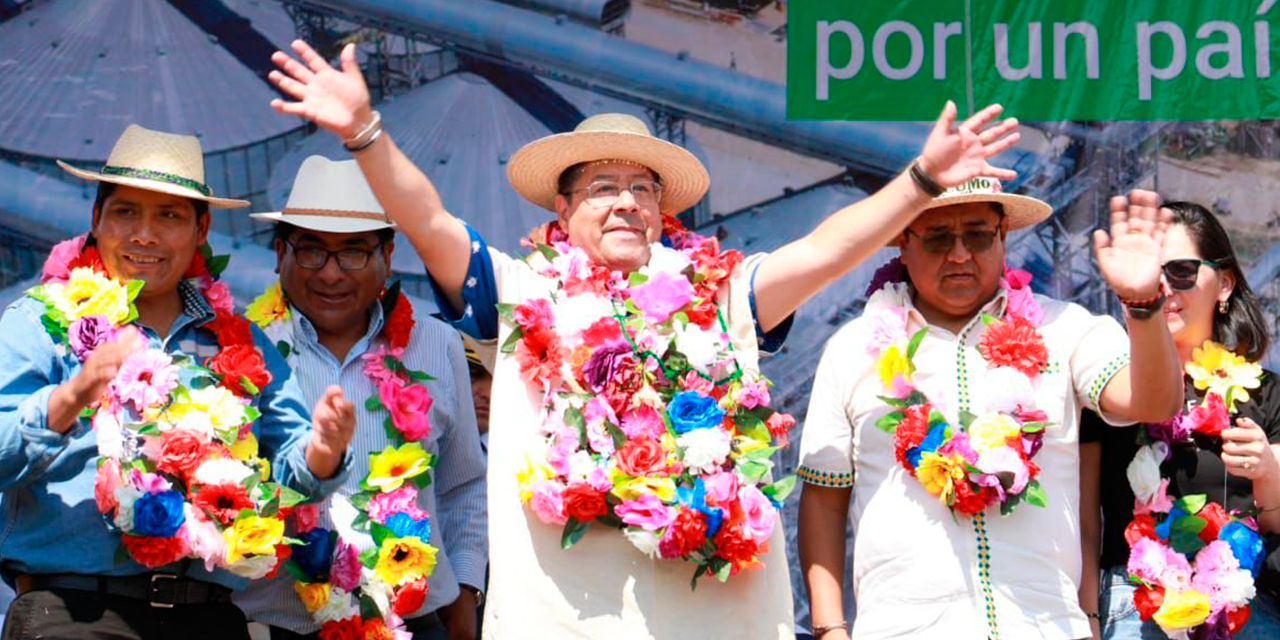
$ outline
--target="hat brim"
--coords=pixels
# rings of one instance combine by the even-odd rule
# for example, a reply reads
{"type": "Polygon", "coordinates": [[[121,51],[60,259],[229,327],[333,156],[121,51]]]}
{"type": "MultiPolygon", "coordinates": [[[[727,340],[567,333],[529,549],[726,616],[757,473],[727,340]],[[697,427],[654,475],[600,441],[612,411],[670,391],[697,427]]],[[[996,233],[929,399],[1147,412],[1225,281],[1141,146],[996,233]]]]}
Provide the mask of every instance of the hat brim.
{"type": "Polygon", "coordinates": [[[337,233],[360,233],[395,228],[395,223],[362,218],[287,214],[281,211],[253,213],[249,217],[274,223],[284,222],[298,227],[320,232],[337,233]]]}
{"type": "Polygon", "coordinates": [[[75,176],[89,181],[104,182],[193,199],[207,202],[212,208],[237,208],[249,206],[251,204],[248,200],[222,198],[207,196],[194,189],[158,181],[132,177],[107,175],[77,168],[61,160],[56,160],[57,164],[63,169],[75,176]]]}
{"type": "Polygon", "coordinates": [[[541,207],[554,212],[559,177],[567,169],[579,163],[603,160],[623,160],[638,163],[657,173],[662,183],[661,213],[678,214],[693,206],[706,194],[710,181],[709,174],[699,159],[686,149],[665,140],[640,134],[610,131],[586,131],[555,134],[526,144],[508,160],[507,177],[520,196],[541,207]]]}
{"type": "MultiPolygon", "coordinates": [[[[1053,212],[1052,207],[1039,199],[1016,194],[1000,193],[996,194],[986,193],[984,194],[968,194],[935,198],[931,203],[924,208],[921,212],[944,207],[975,202],[990,202],[1000,204],[1004,211],[1005,228],[1010,231],[1040,223],[1050,217],[1053,212]]],[[[891,242],[889,246],[900,246],[901,234],[891,242]]]]}

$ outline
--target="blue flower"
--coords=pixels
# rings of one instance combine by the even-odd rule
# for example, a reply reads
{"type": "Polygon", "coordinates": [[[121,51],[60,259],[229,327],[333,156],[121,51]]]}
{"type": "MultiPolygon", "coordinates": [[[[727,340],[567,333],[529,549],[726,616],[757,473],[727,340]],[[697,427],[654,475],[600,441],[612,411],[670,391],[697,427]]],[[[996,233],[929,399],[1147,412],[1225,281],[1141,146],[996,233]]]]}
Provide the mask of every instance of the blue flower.
{"type": "Polygon", "coordinates": [[[304,544],[293,546],[291,557],[302,571],[316,581],[323,581],[328,577],[332,561],[334,549],[334,539],[329,530],[315,527],[297,536],[304,544]]]}
{"type": "Polygon", "coordinates": [[[947,425],[943,422],[939,422],[934,424],[921,442],[917,445],[908,449],[904,455],[913,467],[918,467],[923,453],[930,452],[934,452],[942,445],[945,440],[947,425]]]}
{"type": "Polygon", "coordinates": [[[723,508],[713,507],[707,504],[705,498],[705,485],[702,478],[695,478],[694,487],[677,486],[677,500],[682,504],[705,514],[707,529],[706,535],[710,537],[714,536],[723,523],[725,514],[723,508]]]}
{"type": "Polygon", "coordinates": [[[133,525],[135,534],[156,537],[169,537],[175,535],[185,521],[183,495],[179,492],[173,489],[154,494],[146,493],[134,503],[133,525]]]}
{"type": "Polygon", "coordinates": [[[1219,530],[1219,539],[1228,543],[1242,568],[1249,569],[1256,579],[1266,552],[1260,535],[1241,522],[1237,521],[1228,524],[1219,530]]]}
{"type": "Polygon", "coordinates": [[[1171,526],[1179,519],[1189,515],[1185,510],[1178,506],[1174,506],[1169,512],[1164,520],[1155,526],[1155,531],[1161,541],[1168,542],[1171,534],[1171,526]]]}
{"type": "Polygon", "coordinates": [[[673,428],[679,434],[684,434],[696,429],[717,427],[722,423],[725,413],[719,406],[716,399],[695,391],[683,391],[676,394],[667,406],[667,413],[673,428]]]}
{"type": "Polygon", "coordinates": [[[425,542],[429,542],[430,534],[429,519],[425,517],[417,521],[406,512],[400,511],[387,518],[384,524],[389,528],[396,537],[416,537],[425,542]]]}

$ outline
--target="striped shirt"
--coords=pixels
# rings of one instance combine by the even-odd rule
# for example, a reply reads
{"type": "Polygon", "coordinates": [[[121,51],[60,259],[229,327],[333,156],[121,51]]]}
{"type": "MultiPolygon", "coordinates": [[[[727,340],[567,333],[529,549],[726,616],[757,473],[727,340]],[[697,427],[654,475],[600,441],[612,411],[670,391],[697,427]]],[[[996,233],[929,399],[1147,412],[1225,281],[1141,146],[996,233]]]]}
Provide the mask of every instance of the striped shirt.
{"type": "MultiPolygon", "coordinates": [[[[466,362],[460,338],[449,326],[421,312],[426,303],[413,299],[416,324],[402,358],[407,366],[436,378],[425,383],[434,401],[429,412],[430,433],[422,445],[438,457],[431,485],[419,495],[419,506],[431,516],[430,543],[439,549],[436,569],[428,580],[428,596],[422,608],[409,618],[424,615],[456,600],[460,583],[482,589],[488,557],[485,475],[486,467],[478,436],[466,362]]],[[[371,306],[369,328],[341,364],[333,354],[320,344],[314,326],[294,308],[286,325],[267,332],[273,340],[285,339],[291,346],[290,363],[309,402],[315,403],[329,385],[339,384],[348,400],[356,404],[357,428],[348,450],[353,459],[352,471],[337,493],[348,496],[360,491],[359,482],[367,474],[369,454],[379,452],[390,443],[383,429],[386,412],[369,412],[365,407],[365,399],[376,393],[376,385],[363,373],[361,355],[386,343],[379,335],[384,320],[380,304],[371,306]]],[[[259,580],[234,597],[248,619],[306,634],[317,631],[319,626],[302,606],[288,575],[282,574],[271,580],[259,580]]],[[[322,504],[320,527],[332,528],[326,502],[322,504]]]]}

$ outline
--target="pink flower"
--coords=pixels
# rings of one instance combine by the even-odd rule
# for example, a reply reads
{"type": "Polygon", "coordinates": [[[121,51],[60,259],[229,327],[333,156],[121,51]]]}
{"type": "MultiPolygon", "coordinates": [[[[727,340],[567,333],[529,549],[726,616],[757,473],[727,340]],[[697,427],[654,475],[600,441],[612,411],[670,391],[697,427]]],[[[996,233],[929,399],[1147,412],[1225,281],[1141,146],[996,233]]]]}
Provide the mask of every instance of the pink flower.
{"type": "Polygon", "coordinates": [[[682,390],[695,391],[699,392],[705,395],[711,395],[714,389],[714,383],[696,372],[691,370],[687,372],[681,382],[682,386],[682,390]]]}
{"type": "Polygon", "coordinates": [[[207,287],[202,290],[211,307],[216,311],[222,311],[229,314],[234,313],[234,299],[227,285],[221,281],[214,281],[207,287]]]}
{"type": "Polygon", "coordinates": [[[950,456],[959,455],[967,462],[976,466],[979,459],[979,455],[972,447],[967,433],[960,432],[956,434],[948,440],[938,449],[937,454],[945,456],[950,456]]]}
{"type": "Polygon", "coordinates": [[[1033,292],[1029,285],[1032,279],[1031,274],[1024,270],[1007,268],[1001,282],[1001,286],[1005,288],[1007,293],[1007,299],[1006,312],[1011,315],[1022,318],[1037,326],[1043,321],[1044,313],[1033,292]]]}
{"type": "Polygon", "coordinates": [[[629,439],[660,439],[665,430],[665,424],[660,413],[651,407],[645,405],[625,411],[621,417],[621,429],[629,439]]]}
{"type": "Polygon", "coordinates": [[[403,355],[403,349],[390,349],[384,346],[374,351],[367,352],[361,356],[363,363],[363,371],[365,375],[380,383],[386,381],[399,379],[385,364],[385,358],[389,356],[397,360],[401,359],[403,355]]]}
{"type": "Polygon", "coordinates": [[[1173,508],[1173,502],[1172,497],[1168,496],[1167,491],[1170,480],[1169,478],[1162,478],[1158,487],[1149,500],[1144,501],[1135,497],[1135,504],[1134,515],[1144,515],[1152,513],[1167,513],[1173,508]]]}
{"type": "Polygon", "coordinates": [[[763,380],[758,380],[743,384],[739,391],[737,400],[740,405],[747,409],[752,409],[770,403],[770,397],[767,385],[763,380]]]}
{"type": "Polygon", "coordinates": [[[370,519],[384,525],[387,518],[398,512],[405,512],[415,520],[426,518],[427,514],[416,505],[417,489],[410,484],[405,484],[394,491],[376,494],[369,500],[367,511],[370,519]]]}
{"type": "Polygon", "coordinates": [[[870,325],[866,346],[867,354],[878,354],[891,345],[906,338],[907,318],[908,313],[905,307],[890,306],[886,307],[876,306],[869,310],[866,316],[870,325]]]}
{"type": "Polygon", "coordinates": [[[712,506],[729,506],[738,492],[739,485],[736,475],[731,472],[719,471],[704,478],[704,485],[706,492],[706,501],[712,506]]]}
{"type": "Polygon", "coordinates": [[[1190,565],[1185,556],[1176,552],[1158,540],[1144,537],[1131,546],[1127,570],[1130,574],[1135,575],[1149,582],[1168,588],[1180,589],[1189,585],[1192,573],[1190,565]]]}
{"type": "Polygon", "coordinates": [[[108,457],[98,468],[95,476],[94,491],[95,501],[100,512],[109,515],[119,505],[114,494],[115,490],[120,484],[120,465],[116,459],[108,457]]]}
{"type": "Polygon", "coordinates": [[[164,403],[168,395],[178,385],[177,368],[173,366],[171,357],[163,351],[156,349],[146,349],[133,354],[126,359],[111,384],[118,398],[125,402],[131,402],[136,410],[141,412],[144,408],[164,403]]]}
{"type": "Polygon", "coordinates": [[[186,511],[186,520],[182,530],[186,537],[188,547],[191,553],[203,560],[206,570],[212,571],[226,558],[226,543],[216,524],[209,520],[200,509],[188,507],[186,511]]]}
{"type": "Polygon", "coordinates": [[[517,324],[526,332],[533,332],[552,329],[554,321],[554,315],[549,302],[546,298],[538,298],[519,305],[515,308],[513,314],[517,324]]]}
{"type": "Polygon", "coordinates": [[[661,499],[651,494],[645,493],[635,500],[624,500],[615,508],[615,512],[625,524],[640,527],[649,531],[656,531],[669,525],[675,516],[674,510],[663,503],[661,499]]]}
{"type": "Polygon", "coordinates": [[[771,436],[777,439],[780,444],[784,446],[788,443],[790,431],[795,424],[795,418],[789,414],[779,412],[775,412],[766,419],[766,426],[771,436]]]}
{"type": "Polygon", "coordinates": [[[608,433],[604,425],[605,421],[617,425],[618,419],[610,405],[600,396],[594,396],[585,406],[583,410],[583,416],[586,423],[586,431],[591,448],[596,452],[605,455],[612,455],[616,450],[612,437],[608,433]]]}
{"type": "Polygon", "coordinates": [[[318,526],[319,522],[319,505],[316,503],[303,503],[295,506],[291,515],[294,527],[296,533],[300,534],[311,530],[318,526]]]}
{"type": "Polygon", "coordinates": [[[897,399],[904,399],[908,397],[915,388],[903,375],[899,374],[893,378],[887,391],[887,396],[897,399]]]}
{"type": "Polygon", "coordinates": [[[738,495],[744,515],[743,531],[748,538],[758,543],[763,543],[769,538],[777,518],[777,512],[773,505],[765,495],[753,485],[748,485],[741,488],[738,495]]]}
{"type": "Polygon", "coordinates": [[[158,494],[172,489],[171,483],[158,474],[147,472],[143,472],[136,468],[129,469],[129,481],[137,490],[152,494],[158,494]]]}
{"type": "Polygon", "coordinates": [[[645,315],[646,321],[654,323],[666,322],[672,314],[687,305],[694,293],[693,287],[683,275],[673,274],[661,271],[652,275],[645,283],[629,289],[630,299],[645,315]]]}
{"type": "Polygon", "coordinates": [[[349,592],[354,590],[359,584],[362,566],[359,560],[359,551],[355,546],[343,540],[339,539],[335,548],[330,571],[330,580],[333,586],[349,592]]]}
{"type": "Polygon", "coordinates": [[[564,487],[561,483],[544,480],[535,483],[531,489],[532,493],[529,503],[531,508],[543,523],[562,525],[568,521],[564,511],[564,487]]]}
{"type": "Polygon", "coordinates": [[[1030,471],[1019,452],[1007,445],[997,447],[983,452],[977,459],[976,466],[986,474],[993,476],[1009,473],[1012,477],[1012,481],[1005,491],[1011,494],[1020,494],[1025,488],[1030,478],[1030,471]]]}
{"type": "Polygon", "coordinates": [[[82,234],[75,237],[61,242],[54,246],[42,267],[41,284],[53,281],[65,281],[69,278],[70,272],[69,264],[79,256],[82,250],[87,234],[82,234]]]}
{"type": "Polygon", "coordinates": [[[428,435],[430,426],[428,416],[433,400],[425,387],[420,384],[406,384],[396,378],[382,380],[378,386],[378,393],[382,404],[390,412],[393,425],[407,441],[420,440],[428,435]]]}

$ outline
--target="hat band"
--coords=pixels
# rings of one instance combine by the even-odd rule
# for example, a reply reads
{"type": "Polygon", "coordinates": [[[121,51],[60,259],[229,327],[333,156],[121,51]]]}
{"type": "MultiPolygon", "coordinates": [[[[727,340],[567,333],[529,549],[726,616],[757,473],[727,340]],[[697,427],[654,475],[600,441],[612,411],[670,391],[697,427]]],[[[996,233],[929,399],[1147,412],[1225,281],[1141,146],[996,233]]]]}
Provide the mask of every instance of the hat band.
{"type": "Polygon", "coordinates": [[[212,197],[211,189],[201,182],[180,176],[146,169],[107,165],[102,168],[101,174],[114,176],[144,179],[163,182],[192,189],[207,197],[212,197]]]}
{"type": "Polygon", "coordinates": [[[285,208],[280,212],[284,215],[309,215],[325,217],[348,218],[354,218],[390,222],[384,213],[380,213],[364,211],[321,209],[285,208]]]}

